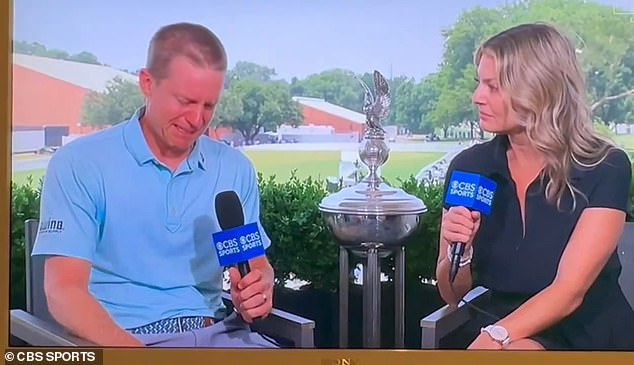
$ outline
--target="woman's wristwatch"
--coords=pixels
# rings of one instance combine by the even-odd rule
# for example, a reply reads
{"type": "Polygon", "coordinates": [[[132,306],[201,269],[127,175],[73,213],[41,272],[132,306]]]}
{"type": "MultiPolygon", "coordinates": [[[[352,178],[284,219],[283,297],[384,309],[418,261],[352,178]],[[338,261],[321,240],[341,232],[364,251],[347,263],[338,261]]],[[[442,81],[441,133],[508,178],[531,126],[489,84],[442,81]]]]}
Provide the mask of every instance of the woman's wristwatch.
{"type": "MultiPolygon", "coordinates": [[[[463,254],[460,259],[459,265],[457,266],[462,267],[463,267],[471,263],[473,252],[472,246],[471,245],[467,245],[463,254]]],[[[452,258],[453,254],[452,251],[454,244],[450,244],[448,245],[447,246],[447,258],[450,263],[452,263],[452,258]]]]}
{"type": "Polygon", "coordinates": [[[481,329],[481,333],[485,332],[495,341],[499,343],[504,347],[509,343],[510,339],[508,331],[502,326],[498,325],[489,325],[481,329]]]}

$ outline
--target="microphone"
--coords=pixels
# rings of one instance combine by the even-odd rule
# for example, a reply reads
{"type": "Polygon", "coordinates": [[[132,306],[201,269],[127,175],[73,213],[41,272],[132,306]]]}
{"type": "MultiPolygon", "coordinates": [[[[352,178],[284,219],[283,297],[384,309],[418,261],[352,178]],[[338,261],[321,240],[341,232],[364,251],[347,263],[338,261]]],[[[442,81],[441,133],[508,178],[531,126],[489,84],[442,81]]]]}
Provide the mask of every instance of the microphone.
{"type": "MultiPolygon", "coordinates": [[[[494,196],[497,186],[497,182],[478,174],[455,170],[452,173],[445,199],[445,203],[454,206],[462,206],[471,210],[475,210],[490,216],[494,196]]],[[[451,284],[455,280],[459,267],[460,259],[465,251],[465,243],[461,242],[455,242],[453,246],[451,266],[449,276],[451,284]]]]}
{"type": "Polygon", "coordinates": [[[215,201],[215,209],[221,231],[212,234],[213,243],[221,266],[237,266],[242,278],[250,272],[248,260],[265,254],[258,225],[256,222],[244,225],[244,216],[241,202],[237,194],[233,191],[224,191],[217,194],[215,201]]]}

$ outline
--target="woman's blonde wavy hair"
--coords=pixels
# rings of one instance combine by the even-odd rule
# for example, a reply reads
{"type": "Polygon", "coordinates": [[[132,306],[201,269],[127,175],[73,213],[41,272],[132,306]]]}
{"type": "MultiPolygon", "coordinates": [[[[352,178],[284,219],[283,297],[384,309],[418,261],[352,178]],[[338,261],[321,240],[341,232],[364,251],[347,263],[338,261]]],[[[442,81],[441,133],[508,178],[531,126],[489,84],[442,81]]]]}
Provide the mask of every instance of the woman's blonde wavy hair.
{"type": "Polygon", "coordinates": [[[593,128],[591,111],[586,100],[586,89],[584,73],[576,57],[575,49],[571,41],[553,25],[542,23],[520,24],[495,35],[480,46],[475,55],[475,64],[478,65],[483,55],[488,54],[496,60],[500,87],[508,97],[511,108],[518,117],[520,125],[524,127],[530,141],[545,157],[545,167],[541,178],[548,177],[545,193],[547,199],[552,203],[556,202],[559,209],[566,189],[570,191],[573,202],[572,210],[576,207],[575,189],[570,182],[570,172],[573,164],[583,167],[592,167],[600,163],[614,146],[609,139],[595,132],[593,128]]]}

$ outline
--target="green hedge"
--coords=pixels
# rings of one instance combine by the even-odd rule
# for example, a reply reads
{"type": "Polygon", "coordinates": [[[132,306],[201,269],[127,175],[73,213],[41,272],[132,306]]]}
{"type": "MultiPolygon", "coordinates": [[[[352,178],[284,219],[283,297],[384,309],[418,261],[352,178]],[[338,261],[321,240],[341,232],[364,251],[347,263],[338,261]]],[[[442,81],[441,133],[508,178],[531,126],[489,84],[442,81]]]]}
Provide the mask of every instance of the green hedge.
{"type": "Polygon", "coordinates": [[[38,218],[39,214],[40,193],[41,181],[35,182],[29,177],[26,184],[18,185],[12,182],[11,187],[11,218],[10,227],[11,231],[10,242],[10,308],[25,308],[25,263],[24,240],[25,228],[24,224],[25,220],[33,218],[38,218]]]}

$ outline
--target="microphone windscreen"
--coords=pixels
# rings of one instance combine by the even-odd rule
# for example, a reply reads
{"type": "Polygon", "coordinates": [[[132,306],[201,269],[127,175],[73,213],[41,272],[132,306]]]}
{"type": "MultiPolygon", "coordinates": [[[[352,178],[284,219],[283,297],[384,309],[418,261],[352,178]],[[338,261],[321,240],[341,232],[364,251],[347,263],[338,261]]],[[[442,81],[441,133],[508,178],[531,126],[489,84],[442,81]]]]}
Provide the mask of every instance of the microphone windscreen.
{"type": "Polygon", "coordinates": [[[244,215],[242,205],[238,196],[234,191],[223,191],[216,195],[215,202],[215,209],[219,225],[222,230],[226,230],[244,225],[244,215]]]}

